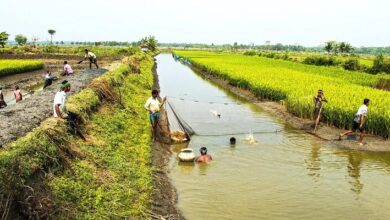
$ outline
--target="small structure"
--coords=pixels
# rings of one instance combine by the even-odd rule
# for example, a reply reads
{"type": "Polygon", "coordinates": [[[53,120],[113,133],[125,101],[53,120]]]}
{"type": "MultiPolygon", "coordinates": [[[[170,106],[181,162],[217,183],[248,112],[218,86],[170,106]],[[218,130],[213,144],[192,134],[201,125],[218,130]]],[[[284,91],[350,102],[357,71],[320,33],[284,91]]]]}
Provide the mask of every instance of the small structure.
{"type": "Polygon", "coordinates": [[[140,47],[143,52],[146,52],[150,49],[145,45],[141,45],[140,47]]]}

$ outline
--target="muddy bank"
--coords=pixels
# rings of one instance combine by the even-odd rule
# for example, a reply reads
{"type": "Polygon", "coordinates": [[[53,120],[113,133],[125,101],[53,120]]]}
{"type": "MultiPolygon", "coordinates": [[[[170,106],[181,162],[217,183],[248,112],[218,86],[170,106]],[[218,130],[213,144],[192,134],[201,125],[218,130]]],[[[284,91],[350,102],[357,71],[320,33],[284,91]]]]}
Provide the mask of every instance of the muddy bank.
{"type": "MultiPolygon", "coordinates": [[[[55,82],[50,86],[43,90],[36,92],[29,97],[16,104],[10,105],[4,109],[0,109],[0,146],[3,146],[8,143],[15,140],[20,137],[25,135],[40,124],[45,119],[52,116],[53,112],[53,107],[52,107],[54,95],[58,90],[60,81],[55,82]]],[[[93,69],[91,70],[87,69],[74,74],[73,76],[65,77],[72,85],[71,91],[69,95],[73,95],[88,85],[91,80],[107,71],[106,69],[93,69]]]]}
{"type": "MultiPolygon", "coordinates": [[[[169,220],[184,219],[181,213],[177,207],[177,195],[176,191],[171,182],[168,176],[168,165],[171,154],[171,147],[169,144],[170,140],[169,135],[169,128],[168,119],[164,108],[163,110],[162,108],[157,140],[154,142],[152,148],[153,181],[152,204],[152,209],[150,215],[151,219],[165,219],[169,220]]],[[[159,85],[158,76],[156,70],[157,66],[156,62],[153,68],[154,82],[154,88],[159,90],[159,85]]]]}
{"type": "Polygon", "coordinates": [[[206,72],[201,69],[191,65],[190,67],[197,73],[209,80],[224,88],[228,89],[235,94],[255,104],[271,114],[286,121],[291,126],[296,129],[302,130],[322,140],[331,142],[334,147],[356,150],[383,152],[390,151],[390,141],[383,138],[383,137],[372,135],[367,135],[364,140],[364,146],[360,146],[357,141],[360,134],[355,135],[348,137],[344,137],[341,142],[338,139],[340,133],[347,131],[330,125],[328,125],[322,122],[318,127],[315,133],[311,127],[313,123],[312,120],[300,118],[288,112],[285,106],[280,103],[260,99],[251,92],[247,90],[239,88],[230,84],[229,82],[206,72]]]}

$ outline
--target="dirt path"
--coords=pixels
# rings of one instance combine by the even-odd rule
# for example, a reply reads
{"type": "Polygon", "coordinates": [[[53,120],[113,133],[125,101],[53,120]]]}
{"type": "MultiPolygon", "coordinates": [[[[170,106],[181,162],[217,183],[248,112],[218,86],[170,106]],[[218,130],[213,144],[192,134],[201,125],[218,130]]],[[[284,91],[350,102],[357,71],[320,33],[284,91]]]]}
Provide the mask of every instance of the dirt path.
{"type": "MultiPolygon", "coordinates": [[[[37,92],[33,94],[28,98],[16,104],[10,105],[4,109],[0,109],[0,147],[22,136],[23,136],[36,127],[45,119],[52,116],[53,112],[52,102],[55,94],[58,90],[59,84],[62,80],[55,82],[50,86],[43,90],[37,92]]],[[[72,88],[69,96],[76,93],[87,86],[92,79],[103,74],[107,69],[91,69],[93,70],[86,69],[66,78],[71,84],[72,88]]]]}
{"type": "Polygon", "coordinates": [[[226,81],[210,74],[195,67],[191,66],[192,69],[209,80],[224,88],[228,89],[235,94],[255,104],[271,114],[286,121],[291,126],[296,129],[302,130],[316,137],[329,142],[335,147],[349,149],[367,151],[385,152],[390,150],[390,141],[379,136],[367,135],[364,146],[360,146],[357,141],[359,133],[357,136],[344,137],[342,141],[337,140],[340,133],[346,131],[341,129],[321,123],[315,134],[311,126],[313,122],[310,120],[297,117],[287,111],[286,107],[279,103],[270,101],[262,100],[256,97],[254,94],[247,90],[241,89],[230,84],[226,81]]]}
{"type": "MultiPolygon", "coordinates": [[[[159,124],[158,134],[157,141],[154,142],[152,148],[153,181],[152,204],[152,209],[150,215],[152,219],[164,219],[169,220],[184,219],[184,218],[176,206],[177,202],[177,195],[176,191],[171,182],[168,176],[169,168],[168,170],[168,165],[171,154],[171,145],[163,143],[169,143],[170,139],[169,136],[168,119],[166,113],[164,109],[162,109],[159,124]]],[[[153,69],[154,79],[154,88],[159,90],[158,76],[156,70],[156,63],[153,69]]]]}

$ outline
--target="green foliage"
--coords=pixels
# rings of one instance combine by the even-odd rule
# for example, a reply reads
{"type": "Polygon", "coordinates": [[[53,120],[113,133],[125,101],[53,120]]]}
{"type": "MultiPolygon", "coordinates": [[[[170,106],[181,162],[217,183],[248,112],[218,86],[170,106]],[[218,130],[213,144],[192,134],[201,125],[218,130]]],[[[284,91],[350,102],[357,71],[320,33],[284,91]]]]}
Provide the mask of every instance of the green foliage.
{"type": "Polygon", "coordinates": [[[303,63],[311,65],[324,66],[335,66],[339,64],[337,60],[336,60],[334,56],[307,56],[303,61],[303,63]]]}
{"type": "Polygon", "coordinates": [[[359,60],[355,58],[351,58],[347,60],[343,63],[343,67],[345,70],[356,71],[357,71],[361,69],[359,62],[359,60]]]}
{"type": "Polygon", "coordinates": [[[4,48],[6,43],[8,40],[9,34],[5,32],[0,32],[0,46],[4,48]]]}
{"type": "Polygon", "coordinates": [[[158,42],[154,36],[148,36],[150,37],[145,37],[141,39],[139,43],[141,46],[145,46],[150,50],[153,52],[157,50],[157,48],[158,42]]]}
{"type": "Polygon", "coordinates": [[[376,56],[374,60],[373,65],[369,70],[370,73],[375,74],[382,72],[385,73],[390,74],[390,61],[384,59],[384,57],[381,53],[380,55],[376,56]]]}
{"type": "Polygon", "coordinates": [[[40,61],[32,60],[0,60],[0,76],[10,75],[13,74],[26,72],[41,69],[44,67],[44,63],[40,61]]]}
{"type": "MultiPolygon", "coordinates": [[[[50,185],[57,200],[62,206],[69,206],[76,210],[71,213],[65,212],[58,215],[70,218],[93,219],[130,217],[131,218],[141,218],[142,214],[149,209],[152,186],[151,182],[150,153],[151,140],[149,123],[142,104],[149,95],[153,79],[151,72],[153,61],[150,57],[144,57],[145,60],[141,63],[141,74],[125,74],[122,86],[118,87],[123,93],[125,109],[118,106],[106,105],[103,110],[92,115],[88,125],[91,142],[77,142],[77,146],[88,155],[87,159],[74,161],[70,170],[50,180],[50,185]]],[[[119,69],[129,71],[129,65],[123,65],[119,69]]],[[[105,76],[119,78],[113,73],[105,76]]],[[[77,103],[77,99],[71,101],[77,103]]]]}
{"type": "Polygon", "coordinates": [[[376,85],[381,78],[377,76],[363,73],[353,73],[334,67],[319,67],[279,60],[274,60],[258,57],[229,54],[219,54],[210,52],[198,51],[176,51],[181,56],[190,59],[192,64],[212,74],[216,75],[225,79],[234,85],[250,90],[259,97],[277,101],[284,100],[289,111],[297,116],[311,118],[313,110],[312,98],[318,89],[324,90],[329,101],[324,110],[324,117],[329,123],[339,127],[346,128],[351,127],[351,120],[359,107],[362,103],[364,98],[369,98],[372,100],[367,121],[367,128],[369,132],[385,136],[390,135],[390,111],[388,107],[390,104],[390,92],[371,88],[376,85]]]}
{"type": "Polygon", "coordinates": [[[15,36],[15,40],[17,43],[17,44],[21,46],[21,45],[25,45],[27,42],[27,37],[26,37],[23,35],[20,34],[15,36]]]}

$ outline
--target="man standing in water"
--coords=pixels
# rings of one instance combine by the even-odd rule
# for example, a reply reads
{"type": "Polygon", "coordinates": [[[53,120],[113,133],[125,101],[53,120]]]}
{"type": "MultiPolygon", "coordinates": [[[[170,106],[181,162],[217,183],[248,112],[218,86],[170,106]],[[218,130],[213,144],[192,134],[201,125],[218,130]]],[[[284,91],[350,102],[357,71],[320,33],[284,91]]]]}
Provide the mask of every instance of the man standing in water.
{"type": "Polygon", "coordinates": [[[363,140],[365,133],[365,123],[367,115],[368,109],[369,103],[370,105],[370,100],[366,98],[363,103],[363,104],[358,110],[353,121],[353,123],[352,130],[350,130],[344,133],[340,133],[339,139],[340,141],[343,136],[349,135],[355,132],[358,130],[361,132],[359,142],[360,145],[363,146],[363,140]]]}
{"type": "Polygon", "coordinates": [[[144,107],[145,107],[145,109],[149,111],[149,118],[152,125],[153,135],[153,140],[156,140],[157,128],[160,116],[160,110],[166,100],[166,97],[164,98],[162,103],[161,104],[158,98],[159,94],[158,90],[152,90],[152,97],[149,98],[146,103],[144,107]]]}
{"type": "Polygon", "coordinates": [[[53,109],[55,118],[58,118],[63,121],[66,117],[65,111],[66,97],[66,93],[68,93],[69,92],[71,88],[71,84],[69,82],[65,81],[61,84],[60,89],[61,90],[57,92],[54,98],[53,109]]]}
{"type": "Polygon", "coordinates": [[[206,162],[210,162],[212,159],[211,155],[208,155],[207,152],[207,148],[205,147],[204,147],[200,148],[200,150],[201,156],[199,156],[196,158],[196,162],[199,163],[206,162]]]}
{"type": "Polygon", "coordinates": [[[92,63],[95,64],[96,68],[98,69],[99,67],[97,63],[97,59],[96,55],[92,52],[91,52],[87,49],[85,49],[85,54],[84,59],[78,62],[78,64],[81,64],[84,60],[88,59],[89,61],[89,65],[91,70],[92,68],[92,63]]]}

